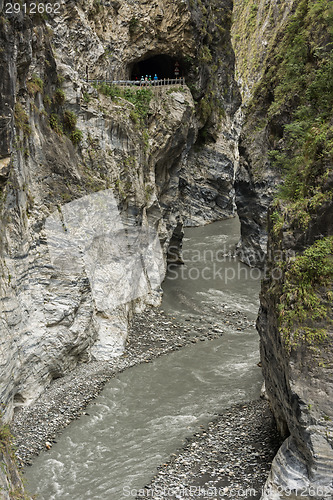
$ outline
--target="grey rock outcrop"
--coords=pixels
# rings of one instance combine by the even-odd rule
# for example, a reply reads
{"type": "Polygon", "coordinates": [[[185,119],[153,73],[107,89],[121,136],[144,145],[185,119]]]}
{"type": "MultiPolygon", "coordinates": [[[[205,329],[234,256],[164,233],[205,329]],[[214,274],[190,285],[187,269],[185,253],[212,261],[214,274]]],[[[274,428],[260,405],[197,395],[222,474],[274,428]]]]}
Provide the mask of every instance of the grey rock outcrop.
{"type": "Polygon", "coordinates": [[[205,145],[198,144],[190,151],[185,165],[180,172],[179,176],[180,190],[180,199],[182,206],[182,212],[185,218],[184,222],[186,226],[200,225],[235,215],[234,171],[237,160],[237,149],[235,152],[235,144],[238,140],[239,130],[237,119],[233,118],[232,122],[226,119],[216,141],[205,145]]]}
{"type": "Polygon", "coordinates": [[[281,181],[280,174],[272,168],[267,154],[270,149],[274,149],[274,145],[270,143],[270,130],[264,126],[267,108],[269,104],[268,100],[259,104],[250,103],[254,93],[260,94],[260,81],[267,70],[267,62],[273,46],[278,43],[279,35],[283,30],[297,2],[295,1],[275,0],[244,3],[240,0],[234,0],[234,22],[232,28],[232,38],[236,59],[236,77],[242,96],[242,101],[241,115],[239,120],[242,125],[239,147],[240,161],[235,176],[235,187],[237,211],[241,224],[241,236],[238,248],[238,255],[242,261],[251,266],[264,267],[267,244],[267,211],[277,187],[281,181]]]}
{"type": "MultiPolygon", "coordinates": [[[[158,304],[162,295],[159,286],[110,310],[97,306],[87,270],[55,268],[51,262],[45,222],[53,214],[57,214],[66,233],[65,206],[98,191],[112,190],[124,227],[151,227],[158,236],[165,262],[171,240],[180,246],[184,220],[191,212],[188,206],[190,198],[181,199],[181,178],[188,179],[194,192],[200,193],[196,205],[198,223],[233,214],[234,208],[228,197],[232,190],[234,147],[225,146],[225,137],[239,103],[239,97],[233,77],[233,57],[228,30],[223,33],[216,29],[216,15],[230,24],[232,3],[204,2],[192,9],[184,1],[143,3],[138,1],[101,3],[91,1],[70,3],[60,2],[60,10],[44,16],[21,13],[1,16],[1,41],[4,48],[0,53],[3,76],[1,80],[0,123],[1,145],[0,156],[1,222],[0,239],[1,379],[0,394],[4,409],[4,418],[8,421],[15,409],[36,399],[46,386],[80,363],[116,355],[122,351],[129,321],[134,311],[141,310],[147,303],[158,304]],[[180,61],[188,86],[153,89],[144,109],[123,95],[105,96],[86,79],[129,78],[136,64],[158,55],[180,61]],[[203,153],[198,166],[203,172],[210,161],[210,172],[195,180],[189,173],[195,160],[192,150],[198,139],[203,153]]],[[[231,133],[234,144],[237,133],[231,133]]]]}
{"type": "MultiPolygon", "coordinates": [[[[332,320],[331,316],[321,326],[327,330],[327,339],[313,350],[302,344],[297,346],[288,354],[279,328],[278,307],[285,277],[277,263],[277,256],[284,256],[285,262],[290,264],[302,247],[308,246],[319,231],[324,235],[332,233],[332,225],[327,223],[327,213],[331,212],[333,206],[326,206],[305,234],[301,232],[294,232],[294,237],[290,238],[291,229],[285,226],[281,243],[277,243],[276,238],[270,237],[268,249],[267,276],[263,283],[261,294],[261,305],[257,325],[260,336],[261,357],[266,390],[281,435],[287,437],[273,462],[262,499],[267,500],[293,498],[333,498],[333,443],[332,439],[333,427],[333,415],[332,400],[333,394],[332,371],[332,344],[333,332],[331,324],[332,320]]],[[[269,229],[272,234],[271,224],[269,229]]]]}
{"type": "Polygon", "coordinates": [[[257,173],[253,166],[256,159],[264,157],[267,150],[267,143],[257,137],[254,138],[251,131],[247,137],[245,128],[241,135],[239,146],[240,157],[239,162],[239,166],[235,175],[235,190],[237,211],[241,224],[241,237],[237,249],[238,256],[244,262],[250,266],[264,268],[266,258],[267,242],[267,212],[274,195],[276,188],[280,181],[279,176],[270,167],[268,161],[257,173]]]}
{"type": "MultiPolygon", "coordinates": [[[[243,125],[239,145],[240,160],[235,182],[236,202],[241,224],[240,255],[245,262],[266,268],[260,299],[261,304],[257,325],[260,336],[261,356],[266,391],[280,432],[285,440],[274,461],[262,498],[266,500],[293,498],[332,498],[333,457],[332,436],[332,317],[330,304],[323,299],[325,313],[319,321],[315,305],[308,306],[307,286],[302,280],[311,267],[316,265],[318,258],[314,253],[297,275],[290,277],[290,270],[298,258],[302,258],[310,247],[333,234],[331,218],[332,210],[331,198],[327,194],[332,188],[330,155],[318,155],[318,163],[326,174],[322,179],[318,176],[303,178],[302,173],[307,171],[305,155],[299,158],[299,169],[293,170],[299,150],[304,154],[305,147],[300,138],[294,145],[288,135],[288,126],[294,125],[303,100],[286,71],[295,43],[293,37],[301,35],[323,51],[323,67],[330,51],[328,25],[309,22],[314,4],[296,0],[292,2],[248,2],[244,7],[240,1],[235,4],[237,14],[233,32],[239,79],[245,104],[243,108],[243,125]],[[293,345],[288,347],[288,337],[283,327],[287,313],[296,336],[312,327],[321,329],[327,339],[323,342],[307,341],[301,335],[293,345]],[[284,189],[283,197],[277,188],[291,180],[291,172],[296,186],[296,194],[284,189]],[[295,315],[298,296],[302,296],[303,317],[295,315]],[[316,192],[324,201],[318,205],[314,201],[316,192]],[[247,66],[245,56],[248,52],[254,57],[247,66]],[[301,185],[304,190],[300,196],[297,192],[301,185]]],[[[316,96],[309,97],[307,87],[314,80],[320,81],[317,62],[313,66],[310,50],[306,57],[308,65],[303,71],[307,79],[302,89],[307,106],[313,110],[308,123],[316,122],[318,109],[315,103],[316,96]]],[[[318,302],[326,290],[319,276],[316,291],[318,302]]],[[[329,111],[322,120],[330,123],[332,118],[329,111]]],[[[332,258],[330,249],[326,248],[328,262],[332,258]]],[[[327,290],[331,290],[331,278],[327,278],[327,290]]]]}

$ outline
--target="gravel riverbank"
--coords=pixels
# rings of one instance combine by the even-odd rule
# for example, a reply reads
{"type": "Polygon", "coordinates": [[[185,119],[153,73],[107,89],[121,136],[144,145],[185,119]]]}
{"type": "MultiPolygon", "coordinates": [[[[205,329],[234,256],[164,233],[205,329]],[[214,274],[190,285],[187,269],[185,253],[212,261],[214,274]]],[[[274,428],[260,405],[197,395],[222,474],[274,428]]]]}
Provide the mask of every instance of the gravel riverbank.
{"type": "Polygon", "coordinates": [[[201,431],[190,438],[186,446],[171,457],[170,461],[160,466],[159,471],[149,485],[143,490],[139,490],[136,498],[150,498],[157,500],[166,498],[170,500],[191,498],[200,499],[246,498],[253,500],[259,499],[269,471],[272,460],[281,443],[268,403],[264,399],[243,404],[236,405],[226,410],[215,420],[206,427],[201,426],[201,431]]]}
{"type": "MultiPolygon", "coordinates": [[[[24,407],[16,413],[11,427],[17,449],[16,454],[21,465],[30,465],[33,457],[43,450],[49,449],[56,440],[57,433],[82,414],[88,403],[98,395],[107,381],[117,374],[137,364],[151,361],[159,356],[182,348],[192,343],[214,339],[222,335],[223,331],[219,325],[213,323],[206,325],[199,321],[190,322],[180,323],[159,309],[147,308],[143,313],[135,315],[130,331],[125,352],[121,357],[113,358],[107,362],[94,362],[81,365],[67,375],[54,381],[50,386],[34,404],[29,407],[24,407]]],[[[232,321],[235,315],[230,313],[232,321]]],[[[240,321],[237,315],[236,321],[240,321]]]]}
{"type": "MultiPolygon", "coordinates": [[[[78,366],[74,371],[62,378],[55,380],[35,404],[16,413],[12,428],[17,448],[17,456],[21,466],[31,464],[33,458],[43,450],[49,449],[56,442],[57,434],[73,420],[83,414],[88,403],[98,395],[107,381],[117,374],[139,363],[149,362],[159,356],[184,347],[191,344],[215,339],[223,334],[223,324],[232,324],[235,331],[245,329],[252,324],[242,313],[229,310],[221,305],[223,322],[217,324],[200,316],[188,317],[182,324],[159,309],[150,308],[134,317],[124,354],[107,362],[95,362],[78,366]]],[[[232,498],[232,491],[253,488],[248,497],[256,499],[266,479],[272,459],[278,447],[278,438],[267,402],[261,400],[245,404],[236,405],[225,412],[189,440],[185,448],[174,455],[167,464],[160,465],[158,473],[144,492],[140,491],[138,498],[146,497],[155,499],[166,498],[170,499],[189,498],[232,498]],[[211,495],[216,491],[216,496],[211,495]]]]}

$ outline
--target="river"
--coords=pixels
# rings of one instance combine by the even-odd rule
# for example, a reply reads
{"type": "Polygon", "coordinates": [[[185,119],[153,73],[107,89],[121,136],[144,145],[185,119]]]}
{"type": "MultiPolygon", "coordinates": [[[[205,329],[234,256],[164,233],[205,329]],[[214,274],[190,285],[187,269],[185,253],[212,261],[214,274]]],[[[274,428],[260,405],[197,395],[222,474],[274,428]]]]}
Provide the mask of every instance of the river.
{"type": "Polygon", "coordinates": [[[50,451],[42,453],[25,472],[29,491],[42,500],[122,500],[127,497],[122,490],[139,489],[149,482],[156,471],[156,467],[165,461],[171,453],[184,444],[184,440],[223,409],[235,403],[254,399],[259,396],[262,381],[261,370],[256,366],[259,360],[258,337],[254,324],[257,313],[260,276],[258,270],[251,270],[228,254],[239,239],[239,219],[229,219],[198,228],[187,228],[184,240],[184,266],[171,268],[164,285],[163,309],[181,321],[214,324],[225,332],[223,336],[215,340],[197,343],[156,359],[151,363],[144,363],[127,370],[108,382],[100,396],[88,407],[86,415],[66,428],[50,451]]]}

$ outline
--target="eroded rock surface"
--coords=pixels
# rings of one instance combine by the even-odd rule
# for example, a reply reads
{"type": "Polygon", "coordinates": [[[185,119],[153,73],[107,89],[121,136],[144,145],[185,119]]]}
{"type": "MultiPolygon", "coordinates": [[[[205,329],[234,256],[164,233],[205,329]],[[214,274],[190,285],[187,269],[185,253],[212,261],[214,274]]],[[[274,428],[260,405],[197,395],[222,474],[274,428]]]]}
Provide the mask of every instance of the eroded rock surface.
{"type": "MultiPolygon", "coordinates": [[[[281,434],[286,439],[273,462],[271,472],[262,498],[266,500],[293,498],[332,498],[333,457],[332,434],[332,318],[330,295],[332,284],[332,272],[327,270],[332,258],[331,238],[333,233],[331,220],[332,156],[325,144],[326,136],[322,145],[322,154],[314,148],[314,155],[308,155],[308,144],[315,140],[313,123],[321,123],[324,128],[332,121],[332,94],[324,84],[318,94],[310,92],[311,86],[325,78],[325,72],[317,73],[318,68],[328,68],[332,41],[328,33],[328,3],[299,1],[293,2],[248,2],[233,29],[239,76],[245,98],[244,119],[240,140],[240,160],[235,182],[236,202],[242,228],[242,238],[239,251],[244,261],[265,268],[266,276],[262,286],[258,326],[261,342],[261,356],[267,394],[281,434]],[[302,123],[303,132],[292,139],[292,129],[301,115],[301,109],[311,110],[302,123]],[[245,20],[244,11],[248,14],[249,35],[245,46],[239,41],[246,38],[239,19],[245,20]],[[244,53],[246,46],[254,56],[249,67],[245,63],[244,53]],[[301,53],[297,38],[309,46],[309,50],[301,53]],[[320,62],[311,57],[321,47],[320,62]],[[321,244],[325,247],[320,255],[316,250],[321,244]],[[323,199],[320,204],[315,203],[315,195],[323,199]],[[293,71],[287,71],[291,64],[295,65],[293,71]],[[257,72],[253,68],[260,61],[257,72]],[[326,91],[331,93],[326,102],[326,91]],[[312,275],[310,270],[319,269],[312,275]]],[[[240,2],[236,2],[236,10],[241,9],[240,2]]]]}
{"type": "Polygon", "coordinates": [[[266,389],[276,420],[280,434],[286,438],[274,460],[262,499],[281,498],[332,498],[333,494],[332,474],[333,470],[333,447],[332,436],[333,428],[332,421],[333,417],[332,400],[333,395],[332,372],[332,337],[331,316],[320,325],[327,330],[327,339],[311,348],[299,342],[288,355],[279,324],[278,314],[280,298],[283,293],[284,273],[277,274],[278,268],[274,258],[279,253],[290,256],[285,258],[289,265],[302,246],[311,243],[311,235],[316,234],[320,226],[324,235],[329,228],[321,226],[319,217],[316,222],[317,230],[312,226],[307,234],[299,232],[292,241],[287,226],[282,241],[282,246],[278,245],[275,237],[269,240],[268,276],[264,282],[261,293],[261,306],[258,319],[258,328],[261,339],[261,356],[266,389]]]}
{"type": "MultiPolygon", "coordinates": [[[[60,2],[60,10],[43,16],[30,13],[6,14],[1,3],[1,60],[3,75],[1,82],[1,164],[0,178],[1,200],[0,282],[1,298],[1,399],[7,421],[16,407],[32,403],[50,382],[90,359],[106,359],[122,352],[131,315],[148,304],[158,305],[161,296],[160,283],[151,283],[145,293],[133,294],[129,282],[124,283],[121,292],[125,299],[106,306],[101,299],[107,279],[100,270],[78,265],[79,261],[101,262],[101,251],[106,250],[105,242],[89,249],[87,254],[71,253],[73,265],[55,266],[50,255],[48,233],[44,222],[56,216],[59,229],[56,241],[63,246],[69,230],[67,213],[77,208],[77,200],[108,190],[113,193],[117,211],[125,232],[134,227],[150,227],[156,233],[162,251],[161,282],[170,242],[175,242],[180,251],[183,224],[191,215],[190,203],[195,206],[197,224],[234,214],[232,181],[237,132],[230,132],[232,145],[226,143],[226,133],[233,128],[233,116],[239,104],[239,96],[233,77],[233,57],[228,30],[217,30],[217,20],[224,21],[227,28],[231,24],[231,2],[206,2],[193,6],[179,0],[175,2],[60,2]],[[87,79],[129,79],[142,62],[154,56],[179,64],[188,85],[141,89],[142,101],[135,100],[132,88],[107,95],[103,88],[96,89],[87,79]],[[189,179],[192,194],[182,199],[182,178],[189,179]],[[193,179],[191,171],[194,161],[203,175],[193,179]],[[199,154],[194,160],[193,145],[199,154]],[[91,283],[92,275],[95,279],[95,290],[91,283]]],[[[80,229],[89,233],[89,224],[96,233],[100,223],[92,217],[80,229]]],[[[117,275],[118,283],[121,272],[130,272],[124,265],[117,275]]]]}

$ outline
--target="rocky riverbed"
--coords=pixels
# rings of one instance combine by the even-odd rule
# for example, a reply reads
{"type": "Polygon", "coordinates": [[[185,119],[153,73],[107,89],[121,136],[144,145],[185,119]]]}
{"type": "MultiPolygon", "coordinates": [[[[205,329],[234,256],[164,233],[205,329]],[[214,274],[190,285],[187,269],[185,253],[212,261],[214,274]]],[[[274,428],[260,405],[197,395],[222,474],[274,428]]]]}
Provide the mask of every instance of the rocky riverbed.
{"type": "MultiPolygon", "coordinates": [[[[33,459],[40,451],[50,449],[57,438],[57,434],[73,420],[84,414],[87,404],[99,394],[107,381],[117,374],[139,363],[149,362],[159,356],[184,347],[190,344],[212,340],[223,335],[223,325],[232,324],[234,329],[240,331],[252,324],[246,316],[239,312],[233,311],[222,305],[224,322],[221,324],[199,316],[187,316],[182,323],[159,309],[150,308],[134,317],[124,354],[119,358],[114,358],[107,362],[95,362],[81,365],[68,375],[54,381],[45,393],[32,406],[23,408],[16,413],[12,427],[12,431],[15,436],[18,460],[22,466],[31,464],[33,459]]],[[[238,405],[225,412],[217,419],[192,437],[185,449],[180,452],[165,465],[161,465],[159,472],[151,484],[149,494],[150,498],[184,498],[178,495],[184,485],[200,488],[199,494],[209,487],[224,488],[226,495],[231,488],[250,487],[257,491],[262,487],[267,476],[271,461],[277,448],[278,438],[267,402],[257,401],[248,404],[238,405]],[[150,496],[162,488],[175,487],[175,496],[150,496]]],[[[196,494],[195,498],[202,498],[196,494]]]]}
{"type": "MultiPolygon", "coordinates": [[[[117,374],[137,364],[151,361],[159,356],[182,348],[192,343],[214,339],[222,335],[223,331],[220,325],[212,323],[207,326],[202,321],[190,322],[192,318],[188,317],[184,324],[180,323],[159,309],[147,308],[143,313],[135,315],[130,331],[125,351],[123,355],[117,358],[112,358],[107,362],[94,362],[87,364],[82,364],[69,374],[54,381],[41,397],[31,407],[24,407],[15,414],[12,429],[15,439],[18,460],[21,465],[29,465],[33,456],[38,454],[41,450],[49,449],[55,441],[58,432],[83,413],[88,403],[98,395],[107,381],[117,374]]],[[[246,318],[239,318],[239,315],[230,312],[230,321],[234,320],[245,326],[246,318]]]]}
{"type": "Polygon", "coordinates": [[[201,499],[244,498],[259,499],[270,468],[272,460],[281,442],[267,401],[259,400],[243,404],[235,405],[225,411],[215,420],[206,427],[202,426],[199,432],[190,438],[186,446],[171,457],[169,461],[159,467],[159,472],[145,489],[138,491],[137,498],[151,498],[158,500],[165,498],[170,500],[190,498],[201,499]]]}

